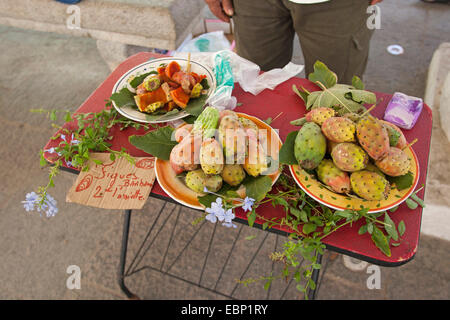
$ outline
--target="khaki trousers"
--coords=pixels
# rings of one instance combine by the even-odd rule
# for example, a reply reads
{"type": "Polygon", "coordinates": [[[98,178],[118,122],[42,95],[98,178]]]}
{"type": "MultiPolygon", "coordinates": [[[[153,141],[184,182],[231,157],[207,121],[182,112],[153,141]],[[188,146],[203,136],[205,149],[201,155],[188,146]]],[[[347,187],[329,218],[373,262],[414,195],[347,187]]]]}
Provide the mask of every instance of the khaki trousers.
{"type": "Polygon", "coordinates": [[[299,4],[286,0],[234,0],[234,13],[233,20],[235,27],[236,48],[239,55],[257,64],[265,71],[276,68],[284,67],[292,58],[294,33],[298,35],[305,60],[305,71],[307,75],[313,71],[313,65],[317,59],[322,61],[333,71],[337,73],[339,83],[351,84],[352,75],[362,77],[368,60],[369,44],[372,33],[367,27],[366,22],[369,16],[366,11],[369,4],[369,0],[332,0],[328,2],[316,4],[299,4]]]}

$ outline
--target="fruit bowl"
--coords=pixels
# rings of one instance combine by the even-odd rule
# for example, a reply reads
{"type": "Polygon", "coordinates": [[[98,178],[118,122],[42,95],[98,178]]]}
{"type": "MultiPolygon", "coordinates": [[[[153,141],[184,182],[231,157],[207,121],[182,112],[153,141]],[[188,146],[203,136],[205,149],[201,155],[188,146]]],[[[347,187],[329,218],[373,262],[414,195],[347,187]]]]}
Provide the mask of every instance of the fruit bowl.
{"type": "MultiPolygon", "coordinates": [[[[155,164],[156,178],[161,187],[172,199],[181,204],[194,209],[204,210],[204,207],[199,202],[197,197],[205,194],[203,193],[199,193],[194,191],[187,187],[185,183],[178,176],[171,166],[170,161],[157,158],[155,164]]],[[[251,120],[257,125],[258,129],[262,129],[267,130],[267,138],[268,152],[268,156],[277,161],[278,159],[278,152],[281,147],[282,142],[275,130],[263,121],[253,116],[242,113],[237,113],[238,117],[242,117],[251,120]]],[[[279,169],[277,171],[269,175],[272,181],[272,186],[276,181],[281,173],[279,169]]]]}
{"type": "Polygon", "coordinates": [[[365,200],[352,195],[340,194],[333,191],[328,188],[316,178],[314,174],[310,174],[297,165],[290,165],[289,168],[292,175],[297,184],[311,197],[318,202],[333,209],[340,210],[359,210],[363,208],[368,208],[370,213],[374,213],[389,210],[399,205],[407,199],[414,191],[417,185],[420,172],[419,169],[418,159],[411,146],[404,150],[411,161],[410,171],[413,176],[413,181],[410,187],[402,190],[399,190],[391,186],[388,198],[384,200],[365,200]]]}

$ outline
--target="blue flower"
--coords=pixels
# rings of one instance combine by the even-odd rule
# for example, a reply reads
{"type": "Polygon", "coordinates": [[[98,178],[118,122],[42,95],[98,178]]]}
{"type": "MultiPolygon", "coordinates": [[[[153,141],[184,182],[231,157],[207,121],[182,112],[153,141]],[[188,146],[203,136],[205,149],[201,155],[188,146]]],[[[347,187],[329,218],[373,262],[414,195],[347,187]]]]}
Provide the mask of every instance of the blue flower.
{"type": "Polygon", "coordinates": [[[27,212],[36,210],[38,212],[45,211],[47,217],[51,217],[55,216],[58,211],[57,202],[51,195],[47,194],[45,199],[40,206],[41,199],[42,201],[42,196],[35,193],[36,192],[32,192],[27,194],[26,193],[26,197],[25,201],[22,201],[24,207],[27,212]]]}
{"type": "Polygon", "coordinates": [[[252,209],[252,207],[255,201],[255,199],[247,197],[244,200],[244,202],[242,206],[242,209],[245,211],[251,211],[252,209]]]}
{"type": "Polygon", "coordinates": [[[205,210],[208,214],[205,218],[209,221],[213,223],[215,223],[219,218],[219,221],[223,221],[224,210],[223,207],[222,200],[219,196],[214,203],[213,201],[210,208],[206,208],[206,210],[205,210]]]}
{"type": "Polygon", "coordinates": [[[231,222],[227,223],[228,222],[224,222],[222,225],[226,227],[231,228],[229,227],[237,228],[237,225],[231,222]]]}
{"type": "Polygon", "coordinates": [[[72,132],[71,140],[71,144],[73,145],[77,145],[81,142],[78,140],[74,139],[74,135],[72,132]]]}

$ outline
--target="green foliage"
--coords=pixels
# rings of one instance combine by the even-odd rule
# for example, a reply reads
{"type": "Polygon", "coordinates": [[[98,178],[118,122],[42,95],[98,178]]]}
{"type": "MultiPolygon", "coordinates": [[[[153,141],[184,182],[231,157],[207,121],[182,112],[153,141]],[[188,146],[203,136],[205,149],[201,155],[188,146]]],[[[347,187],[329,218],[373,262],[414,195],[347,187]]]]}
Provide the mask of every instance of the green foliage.
{"type": "Polygon", "coordinates": [[[173,127],[165,126],[141,136],[134,135],[129,137],[129,140],[131,144],[147,153],[152,155],[163,160],[169,160],[170,154],[173,148],[178,143],[172,139],[172,134],[174,130],[173,127]]]}

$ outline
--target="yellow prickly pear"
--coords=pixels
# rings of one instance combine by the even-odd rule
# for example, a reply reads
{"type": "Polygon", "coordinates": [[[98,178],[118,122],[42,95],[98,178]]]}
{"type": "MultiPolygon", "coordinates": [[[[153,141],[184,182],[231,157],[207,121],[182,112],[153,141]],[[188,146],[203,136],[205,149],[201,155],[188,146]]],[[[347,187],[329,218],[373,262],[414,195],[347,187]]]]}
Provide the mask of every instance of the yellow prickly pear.
{"type": "Polygon", "coordinates": [[[224,160],[222,148],[218,141],[212,138],[203,141],[200,150],[200,162],[202,170],[207,174],[219,174],[222,172],[224,164],[224,160]]]}
{"type": "Polygon", "coordinates": [[[354,172],[350,175],[351,186],[353,191],[359,196],[364,199],[369,200],[382,200],[387,199],[390,191],[390,185],[388,181],[382,176],[378,173],[365,170],[354,172]]]}
{"type": "Polygon", "coordinates": [[[244,170],[242,166],[238,164],[225,164],[225,165],[221,174],[221,176],[225,182],[232,186],[238,186],[244,179],[246,175],[244,170]]]}

